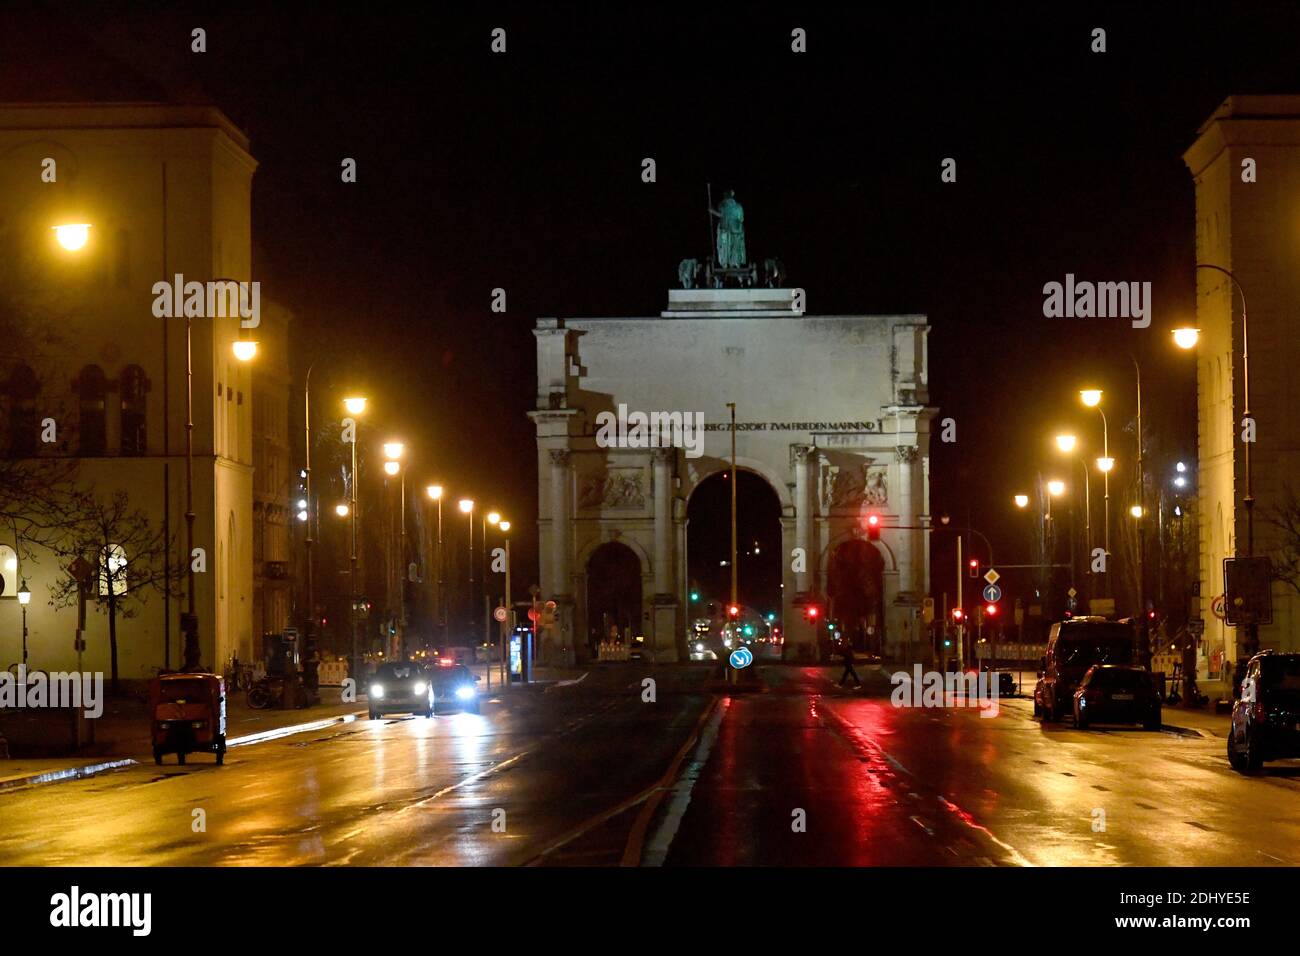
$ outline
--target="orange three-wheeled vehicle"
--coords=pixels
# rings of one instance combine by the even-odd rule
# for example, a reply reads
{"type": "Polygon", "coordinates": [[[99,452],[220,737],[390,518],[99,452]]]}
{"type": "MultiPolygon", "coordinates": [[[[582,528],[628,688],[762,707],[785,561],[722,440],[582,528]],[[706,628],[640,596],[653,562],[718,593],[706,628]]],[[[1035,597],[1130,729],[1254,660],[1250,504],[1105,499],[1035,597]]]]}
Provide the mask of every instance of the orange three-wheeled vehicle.
{"type": "Polygon", "coordinates": [[[161,764],[164,753],[176,753],[179,765],[185,763],[187,754],[194,752],[214,752],[218,766],[223,763],[226,749],[226,701],[224,679],[218,675],[206,673],[170,673],[155,677],[150,683],[150,709],[152,725],[152,748],[156,764],[161,764]]]}

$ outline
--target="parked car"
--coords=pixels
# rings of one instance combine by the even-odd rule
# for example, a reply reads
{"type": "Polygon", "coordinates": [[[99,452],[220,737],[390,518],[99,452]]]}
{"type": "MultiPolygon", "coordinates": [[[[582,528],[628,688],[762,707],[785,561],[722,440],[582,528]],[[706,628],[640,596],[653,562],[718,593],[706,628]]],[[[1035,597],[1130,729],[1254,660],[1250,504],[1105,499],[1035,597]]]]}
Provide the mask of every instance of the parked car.
{"type": "Polygon", "coordinates": [[[1150,672],[1139,666],[1128,665],[1100,664],[1089,668],[1073,695],[1073,710],[1076,726],[1082,730],[1095,723],[1141,723],[1146,730],[1159,730],[1162,724],[1162,706],[1150,672]]]}
{"type": "Polygon", "coordinates": [[[1136,657],[1137,634],[1131,620],[1113,621],[1100,617],[1089,616],[1073,618],[1053,624],[1051,628],[1045,654],[1040,663],[1039,677],[1034,690],[1034,716],[1045,721],[1059,721],[1072,710],[1074,693],[1087,671],[1095,664],[1131,665],[1136,657]]]}
{"type": "Polygon", "coordinates": [[[434,688],[424,668],[415,661],[385,663],[379,666],[369,680],[367,687],[368,708],[369,718],[374,720],[388,713],[410,713],[427,717],[433,717],[434,697],[434,688]]]}
{"type": "Polygon", "coordinates": [[[1257,772],[1266,761],[1300,757],[1300,664],[1300,654],[1282,654],[1266,651],[1251,657],[1241,684],[1241,697],[1234,702],[1226,755],[1232,768],[1243,773],[1257,772]]]}

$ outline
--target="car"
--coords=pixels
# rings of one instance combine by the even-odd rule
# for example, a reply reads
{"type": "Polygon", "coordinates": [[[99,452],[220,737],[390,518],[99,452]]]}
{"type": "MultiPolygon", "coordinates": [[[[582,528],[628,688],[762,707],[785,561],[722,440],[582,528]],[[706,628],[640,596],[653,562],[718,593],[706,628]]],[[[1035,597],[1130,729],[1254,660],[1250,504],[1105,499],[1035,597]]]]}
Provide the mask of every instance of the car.
{"type": "Polygon", "coordinates": [[[1089,668],[1096,664],[1131,665],[1136,657],[1137,634],[1131,620],[1112,621],[1101,617],[1087,616],[1073,618],[1053,624],[1051,628],[1045,654],[1040,663],[1039,678],[1035,686],[1033,708],[1035,717],[1047,722],[1060,721],[1072,708],[1073,694],[1089,668]]]}
{"type": "Polygon", "coordinates": [[[426,671],[430,681],[434,698],[434,707],[451,708],[476,714],[481,711],[476,683],[482,679],[473,673],[466,666],[445,658],[429,666],[426,671]]]}
{"type": "Polygon", "coordinates": [[[1141,723],[1146,730],[1159,730],[1162,724],[1161,703],[1150,672],[1143,667],[1132,665],[1096,664],[1089,668],[1073,695],[1073,710],[1076,726],[1082,730],[1095,723],[1141,723]]]}
{"type": "Polygon", "coordinates": [[[367,683],[368,717],[373,720],[389,713],[410,713],[428,718],[433,716],[435,693],[433,683],[423,667],[416,661],[386,663],[379,666],[367,683]]]}
{"type": "Polygon", "coordinates": [[[1231,767],[1241,773],[1253,773],[1260,770],[1264,762],[1300,756],[1300,654],[1287,654],[1265,651],[1253,656],[1247,665],[1239,699],[1234,701],[1227,743],[1227,755],[1231,767]]]}

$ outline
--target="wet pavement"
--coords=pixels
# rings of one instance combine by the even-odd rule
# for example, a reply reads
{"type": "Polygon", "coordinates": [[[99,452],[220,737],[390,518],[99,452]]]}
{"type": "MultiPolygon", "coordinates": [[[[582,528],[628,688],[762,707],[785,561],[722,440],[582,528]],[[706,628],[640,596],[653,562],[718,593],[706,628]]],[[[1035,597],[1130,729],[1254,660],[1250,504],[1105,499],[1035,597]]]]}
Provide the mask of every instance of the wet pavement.
{"type": "Polygon", "coordinates": [[[1220,737],[1132,728],[1077,729],[1035,722],[1028,699],[1002,700],[997,718],[981,718],[979,708],[896,708],[890,704],[888,678],[877,668],[860,667],[868,688],[849,692],[832,685],[832,668],[762,667],[760,689],[726,696],[711,693],[710,667],[597,666],[579,683],[498,693],[484,702],[482,713],[362,720],[231,750],[224,768],[200,755],[184,767],[139,765],[84,779],[0,793],[0,865],[840,865],[1264,865],[1300,863],[1300,763],[1280,761],[1253,778],[1229,770],[1220,737]],[[656,679],[656,700],[645,701],[642,679],[656,679]]]}

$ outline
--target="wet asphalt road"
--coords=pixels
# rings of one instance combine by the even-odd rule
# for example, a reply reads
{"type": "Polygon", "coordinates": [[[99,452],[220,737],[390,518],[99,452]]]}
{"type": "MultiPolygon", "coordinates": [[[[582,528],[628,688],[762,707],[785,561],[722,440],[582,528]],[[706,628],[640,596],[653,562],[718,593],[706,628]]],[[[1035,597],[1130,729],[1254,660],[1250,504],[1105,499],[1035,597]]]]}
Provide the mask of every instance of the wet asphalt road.
{"type": "Polygon", "coordinates": [[[1028,700],[1003,700],[999,717],[982,720],[977,709],[901,709],[891,706],[885,676],[865,670],[866,692],[834,689],[826,668],[763,667],[764,691],[717,698],[706,687],[707,668],[598,667],[579,685],[497,695],[476,714],[364,721],[232,750],[223,769],[200,755],[185,767],[144,765],[84,780],[0,793],[0,864],[5,865],[657,865],[1300,865],[1300,765],[1283,762],[1250,779],[1229,771],[1219,739],[1120,728],[1084,731],[1035,723],[1028,700]],[[656,703],[643,702],[641,678],[653,673],[658,682],[656,703]]]}

